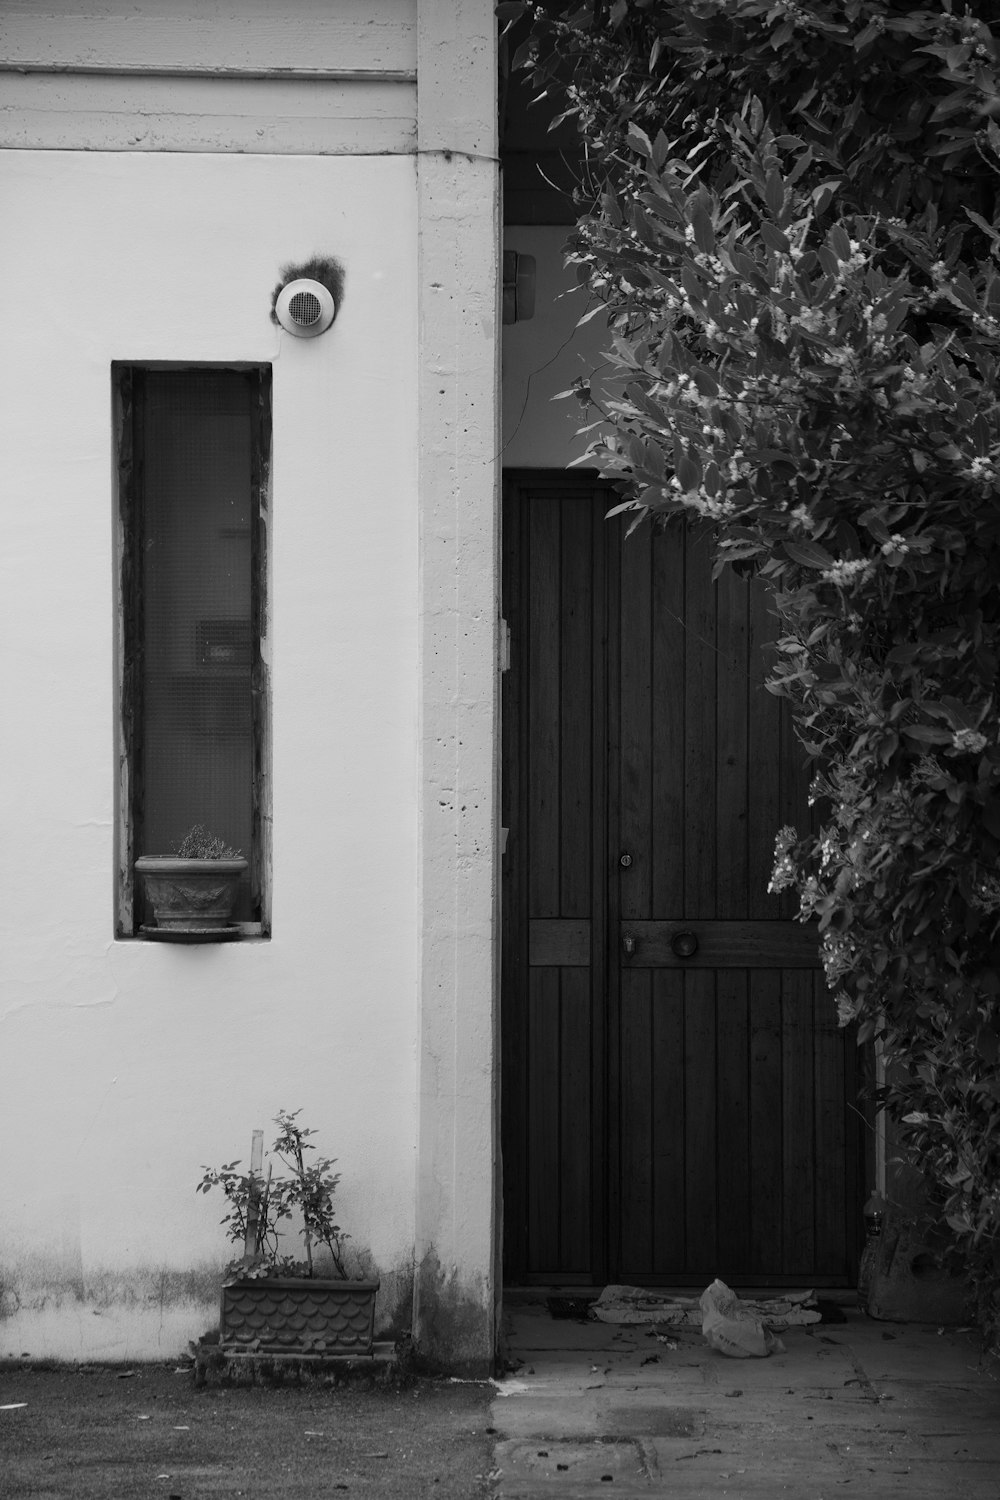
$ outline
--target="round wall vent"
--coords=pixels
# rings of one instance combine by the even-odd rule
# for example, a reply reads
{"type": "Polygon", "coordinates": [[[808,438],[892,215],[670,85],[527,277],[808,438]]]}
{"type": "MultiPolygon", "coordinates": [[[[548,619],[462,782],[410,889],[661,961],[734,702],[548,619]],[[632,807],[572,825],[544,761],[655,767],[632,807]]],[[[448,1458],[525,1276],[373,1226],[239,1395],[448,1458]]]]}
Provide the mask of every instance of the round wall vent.
{"type": "Polygon", "coordinates": [[[291,281],[282,287],[274,306],[274,314],[280,326],[296,337],[315,337],[326,331],[333,323],[336,313],[336,303],[330,291],[320,281],[299,278],[291,281]]]}

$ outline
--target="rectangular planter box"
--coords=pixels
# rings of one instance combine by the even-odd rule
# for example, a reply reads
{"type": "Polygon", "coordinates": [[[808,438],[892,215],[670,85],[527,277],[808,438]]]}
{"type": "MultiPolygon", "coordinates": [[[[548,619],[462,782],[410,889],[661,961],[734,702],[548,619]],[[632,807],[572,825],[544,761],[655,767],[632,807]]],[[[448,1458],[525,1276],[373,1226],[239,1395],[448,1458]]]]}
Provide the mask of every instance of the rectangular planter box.
{"type": "Polygon", "coordinates": [[[234,1281],[223,1286],[221,1297],[221,1347],[232,1352],[259,1352],[263,1354],[332,1354],[370,1355],[373,1342],[375,1299],[380,1282],[331,1279],[269,1278],[234,1281]]]}

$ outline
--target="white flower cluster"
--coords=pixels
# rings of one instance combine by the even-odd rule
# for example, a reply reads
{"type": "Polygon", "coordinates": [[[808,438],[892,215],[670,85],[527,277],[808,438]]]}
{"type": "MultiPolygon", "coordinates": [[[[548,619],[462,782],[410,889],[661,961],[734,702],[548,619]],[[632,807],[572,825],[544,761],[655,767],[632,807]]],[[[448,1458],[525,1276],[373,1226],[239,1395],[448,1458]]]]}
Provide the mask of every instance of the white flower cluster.
{"type": "Polygon", "coordinates": [[[820,574],[821,580],[842,587],[855,587],[867,581],[875,571],[875,563],[870,559],[856,558],[837,560],[820,574]]]}
{"type": "Polygon", "coordinates": [[[807,332],[821,334],[831,334],[833,330],[831,324],[831,318],[816,307],[803,307],[801,311],[793,316],[792,321],[807,332]]]}
{"type": "Polygon", "coordinates": [[[856,999],[852,1000],[842,988],[834,997],[838,1018],[838,1025],[842,1028],[850,1024],[858,1016],[862,1003],[856,999]]]}
{"type": "Polygon", "coordinates": [[[821,959],[828,985],[831,986],[853,968],[856,951],[856,946],[851,938],[830,929],[823,934],[821,953],[821,959]]]}
{"type": "Polygon", "coordinates": [[[889,539],[881,545],[881,551],[883,555],[888,556],[894,552],[905,553],[909,552],[909,545],[905,537],[900,534],[896,533],[890,535],[889,539]]]}
{"type": "Polygon", "coordinates": [[[986,737],[978,731],[963,727],[952,734],[952,747],[956,752],[977,754],[983,751],[988,743],[986,737]]]}
{"type": "Polygon", "coordinates": [[[975,456],[962,471],[975,482],[985,484],[996,483],[998,477],[995,458],[991,456],[975,456]]]}
{"type": "Polygon", "coordinates": [[[785,825],[778,832],[775,839],[774,861],[771,878],[767,888],[769,893],[774,894],[795,885],[797,868],[790,852],[791,848],[797,841],[797,831],[792,825],[785,825]]]}
{"type": "Polygon", "coordinates": [[[988,914],[1000,912],[1000,878],[993,875],[985,875],[980,878],[975,887],[972,895],[970,904],[977,909],[988,914]]]}
{"type": "Polygon", "coordinates": [[[864,270],[869,264],[869,254],[858,241],[849,240],[850,254],[847,260],[840,263],[840,274],[843,275],[864,270]]]}

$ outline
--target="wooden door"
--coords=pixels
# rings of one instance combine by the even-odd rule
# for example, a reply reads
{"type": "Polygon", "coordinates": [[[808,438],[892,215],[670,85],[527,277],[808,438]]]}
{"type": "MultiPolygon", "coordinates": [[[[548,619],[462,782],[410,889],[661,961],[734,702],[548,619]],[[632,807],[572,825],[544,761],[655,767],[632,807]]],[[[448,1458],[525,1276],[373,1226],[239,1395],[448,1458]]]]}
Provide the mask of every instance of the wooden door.
{"type": "Polygon", "coordinates": [[[789,901],[766,894],[775,831],[808,818],[806,776],[784,707],[763,688],[766,643],[774,632],[764,590],[730,575],[711,583],[711,543],[679,523],[657,533],[645,526],[624,541],[624,522],[605,520],[610,493],[593,480],[527,475],[511,477],[504,511],[505,609],[513,643],[504,696],[504,820],[509,830],[504,879],[503,1024],[504,1167],[507,1280],[700,1284],[718,1274],[732,1283],[846,1285],[855,1278],[864,1145],[854,1044],[838,1031],[811,930],[791,920],[789,901]]]}

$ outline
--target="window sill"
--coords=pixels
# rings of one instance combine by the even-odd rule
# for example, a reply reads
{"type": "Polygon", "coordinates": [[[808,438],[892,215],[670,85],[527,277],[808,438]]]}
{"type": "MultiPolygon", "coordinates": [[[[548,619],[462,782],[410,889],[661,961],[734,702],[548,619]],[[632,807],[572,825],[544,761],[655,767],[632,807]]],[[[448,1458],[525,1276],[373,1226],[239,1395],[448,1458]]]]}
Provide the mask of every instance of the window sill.
{"type": "Polygon", "coordinates": [[[165,943],[184,945],[200,945],[224,943],[248,939],[267,940],[269,936],[259,922],[232,923],[224,927],[210,928],[169,929],[143,926],[137,933],[122,935],[120,940],[165,943]]]}

